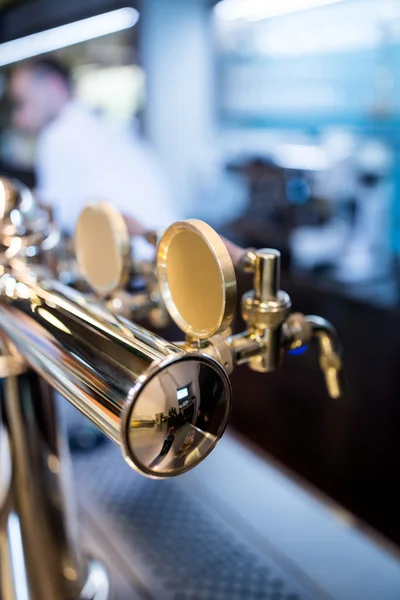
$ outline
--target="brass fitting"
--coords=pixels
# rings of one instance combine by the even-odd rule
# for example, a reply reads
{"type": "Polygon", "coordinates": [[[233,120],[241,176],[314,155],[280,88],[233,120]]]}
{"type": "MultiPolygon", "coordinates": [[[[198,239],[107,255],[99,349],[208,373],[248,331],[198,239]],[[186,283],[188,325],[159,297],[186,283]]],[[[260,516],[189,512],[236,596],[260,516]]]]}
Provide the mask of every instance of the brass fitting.
{"type": "Polygon", "coordinates": [[[289,314],[291,301],[287,293],[279,289],[280,271],[280,252],[273,249],[263,249],[261,250],[248,252],[241,264],[247,272],[254,272],[254,289],[244,294],[242,300],[242,316],[247,325],[249,342],[254,345],[254,341],[261,343],[262,350],[257,354],[249,359],[249,367],[260,372],[267,372],[275,370],[281,363],[282,353],[281,335],[282,331],[282,326],[289,314]]]}

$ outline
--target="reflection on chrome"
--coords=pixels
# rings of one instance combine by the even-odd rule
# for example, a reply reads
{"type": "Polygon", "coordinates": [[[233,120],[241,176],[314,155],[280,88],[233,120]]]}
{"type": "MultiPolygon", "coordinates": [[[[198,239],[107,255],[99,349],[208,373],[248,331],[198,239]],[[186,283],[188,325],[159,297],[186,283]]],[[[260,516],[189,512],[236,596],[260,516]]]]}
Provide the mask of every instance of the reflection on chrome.
{"type": "Polygon", "coordinates": [[[142,388],[140,395],[132,407],[128,420],[128,433],[130,456],[136,467],[154,477],[182,473],[195,465],[211,451],[225,428],[229,411],[229,390],[224,379],[216,368],[216,364],[210,363],[199,357],[194,359],[173,363],[154,374],[142,388]]]}

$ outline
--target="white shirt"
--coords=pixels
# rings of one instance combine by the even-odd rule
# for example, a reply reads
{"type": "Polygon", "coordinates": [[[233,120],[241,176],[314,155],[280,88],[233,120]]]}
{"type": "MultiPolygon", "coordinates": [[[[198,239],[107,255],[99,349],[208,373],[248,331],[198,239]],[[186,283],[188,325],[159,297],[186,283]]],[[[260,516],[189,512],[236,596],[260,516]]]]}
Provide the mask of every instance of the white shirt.
{"type": "Polygon", "coordinates": [[[105,122],[76,101],[71,101],[63,110],[57,119],[44,129],[38,138],[36,167],[38,182],[38,193],[41,200],[54,206],[56,220],[66,232],[73,234],[78,216],[85,205],[95,201],[108,201],[122,212],[135,218],[148,229],[165,228],[179,218],[174,212],[161,170],[151,151],[141,142],[120,132],[116,132],[105,122]]]}

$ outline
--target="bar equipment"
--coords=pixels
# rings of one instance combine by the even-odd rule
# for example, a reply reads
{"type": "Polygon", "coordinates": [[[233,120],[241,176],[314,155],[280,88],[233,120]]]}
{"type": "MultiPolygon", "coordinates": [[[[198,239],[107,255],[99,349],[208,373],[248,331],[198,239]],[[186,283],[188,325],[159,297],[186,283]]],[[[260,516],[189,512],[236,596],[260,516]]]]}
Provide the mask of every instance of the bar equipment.
{"type": "Polygon", "coordinates": [[[128,236],[122,218],[106,204],[85,209],[77,227],[76,242],[79,269],[87,278],[95,294],[84,294],[58,281],[57,253],[61,236],[50,247],[53,259],[47,265],[46,227],[38,227],[37,238],[30,238],[39,208],[32,209],[29,197],[23,189],[1,179],[0,206],[4,207],[0,233],[4,242],[0,270],[0,332],[2,343],[0,361],[0,596],[6,600],[45,600],[106,599],[109,587],[106,571],[97,561],[82,554],[68,472],[68,462],[51,390],[58,391],[117,445],[130,467],[149,477],[161,479],[179,475],[198,465],[214,448],[227,426],[231,402],[231,388],[228,375],[237,364],[247,363],[254,369],[265,373],[278,367],[284,352],[307,344],[313,336],[319,340],[321,361],[330,395],[339,396],[340,349],[334,329],[321,318],[290,314],[290,298],[279,289],[279,253],[273,250],[247,251],[230,247],[238,267],[254,273],[254,290],[244,295],[241,312],[248,326],[245,333],[226,335],[236,307],[236,273],[226,245],[211,227],[196,219],[175,223],[158,239],[156,264],[157,308],[162,306],[186,334],[185,343],[170,343],[120,314],[114,302],[117,293],[128,295],[133,266],[128,236]]]}
{"type": "Polygon", "coordinates": [[[75,236],[76,262],[81,277],[98,298],[104,299],[106,305],[112,312],[134,320],[146,319],[151,326],[159,328],[164,326],[170,321],[160,294],[156,275],[155,252],[161,233],[156,231],[143,232],[143,236],[154,249],[154,256],[146,260],[136,260],[132,255],[132,241],[125,220],[113,206],[104,202],[96,202],[84,208],[78,219],[75,236]]]}
{"type": "Polygon", "coordinates": [[[176,323],[186,334],[185,350],[201,351],[215,357],[229,373],[238,365],[247,363],[252,370],[267,373],[280,366],[285,352],[296,350],[307,345],[314,339],[318,341],[321,368],[324,374],[328,393],[333,399],[341,396],[341,349],[337,334],[331,324],[321,317],[290,313],[291,303],[289,295],[280,289],[280,253],[275,249],[243,250],[229,242],[223,242],[210,226],[198,220],[190,220],[172,224],[162,237],[158,245],[157,272],[161,294],[169,313],[176,323]],[[244,332],[234,335],[222,335],[231,322],[236,301],[236,283],[231,255],[237,269],[253,274],[253,289],[242,295],[241,312],[247,327],[244,332]]]}
{"type": "Polygon", "coordinates": [[[59,228],[52,221],[50,212],[39,206],[30,190],[18,181],[0,177],[0,253],[3,264],[16,258],[23,264],[31,266],[35,265],[36,269],[57,274],[58,264],[65,251],[65,241],[59,228]]]}

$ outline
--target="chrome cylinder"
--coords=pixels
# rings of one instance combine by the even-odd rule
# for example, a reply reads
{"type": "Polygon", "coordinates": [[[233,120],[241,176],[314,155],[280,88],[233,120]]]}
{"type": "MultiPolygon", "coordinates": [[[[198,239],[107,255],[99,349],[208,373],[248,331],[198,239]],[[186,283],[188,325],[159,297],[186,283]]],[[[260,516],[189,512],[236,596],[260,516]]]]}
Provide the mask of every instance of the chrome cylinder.
{"type": "Polygon", "coordinates": [[[168,477],[180,474],[193,467],[211,452],[224,430],[227,422],[231,400],[231,390],[229,380],[223,368],[211,358],[186,352],[146,330],[112,314],[97,305],[91,305],[82,295],[54,281],[44,280],[37,281],[23,270],[10,274],[5,273],[0,279],[0,327],[29,365],[51,385],[64,396],[115,442],[120,444],[125,458],[132,467],[151,477],[168,477]]]}
{"type": "Polygon", "coordinates": [[[34,371],[20,367],[10,354],[3,353],[1,357],[0,402],[0,595],[3,600],[96,600],[107,600],[109,584],[106,573],[99,564],[84,557],[79,546],[79,530],[69,472],[68,449],[63,438],[51,389],[34,371]],[[93,585],[95,571],[96,581],[93,585]],[[86,594],[89,587],[92,591],[86,594]]]}
{"type": "Polygon", "coordinates": [[[59,598],[78,598],[87,574],[81,570],[82,562],[75,535],[69,536],[70,531],[75,534],[74,517],[64,480],[67,475],[65,463],[61,475],[59,437],[56,431],[56,419],[53,402],[47,384],[32,371],[16,376],[1,378],[1,399],[10,448],[13,477],[13,484],[5,504],[2,519],[6,520],[7,535],[0,549],[4,564],[9,563],[9,568],[4,569],[3,577],[8,577],[8,581],[3,580],[1,589],[6,591],[11,599],[24,597],[40,600],[59,598]],[[64,502],[60,505],[59,498],[63,497],[64,502]],[[48,514],[53,515],[49,521],[48,514]]]}

